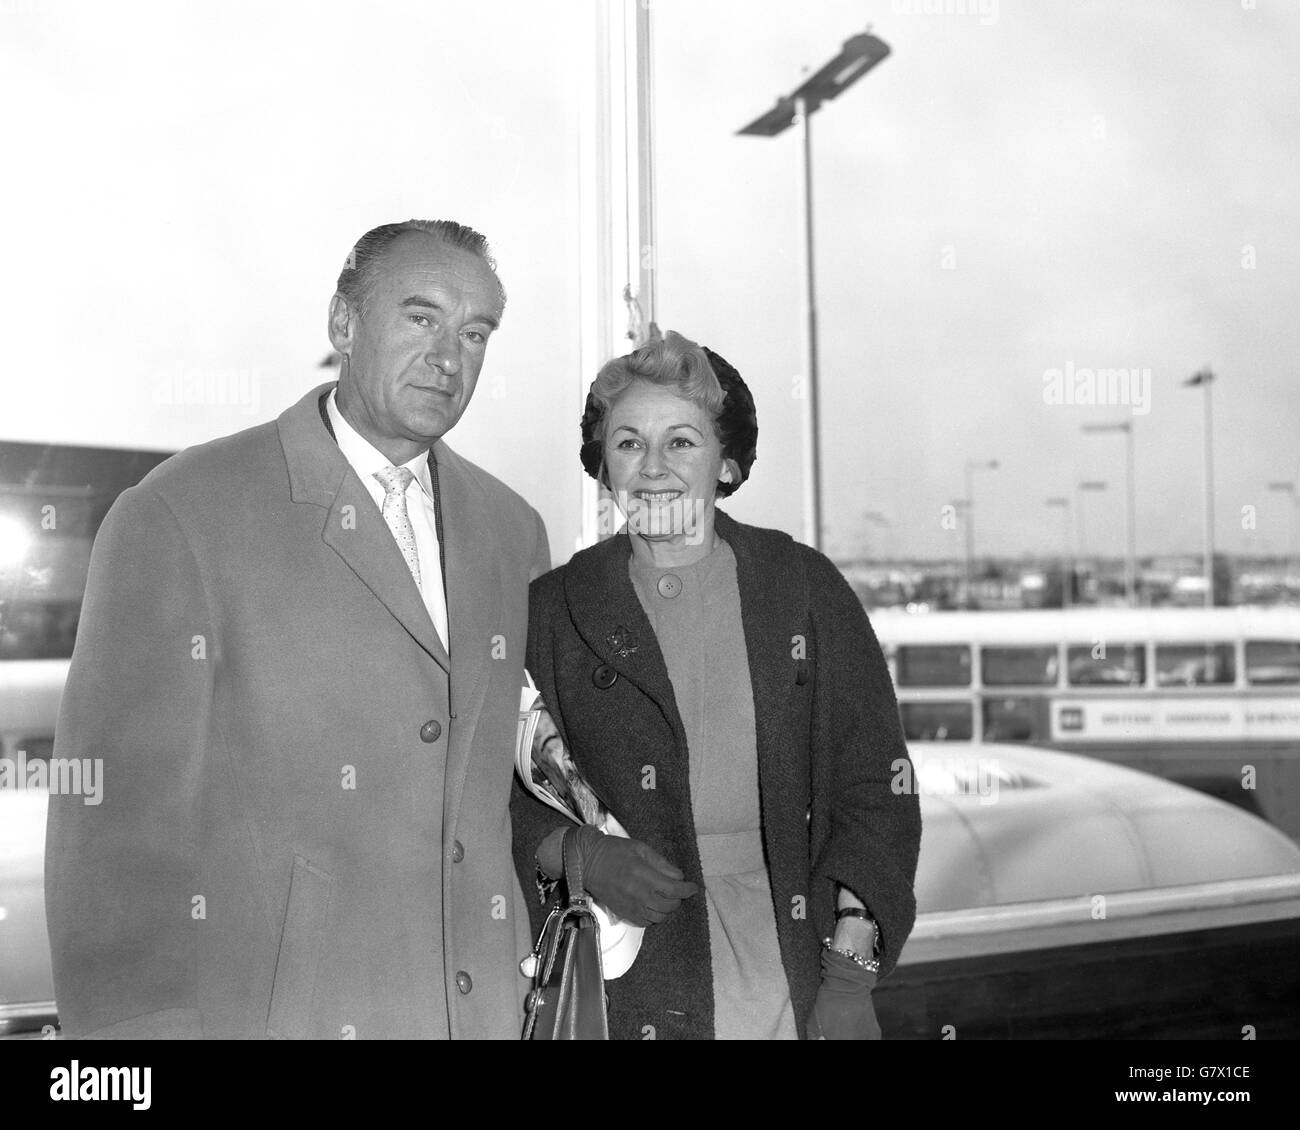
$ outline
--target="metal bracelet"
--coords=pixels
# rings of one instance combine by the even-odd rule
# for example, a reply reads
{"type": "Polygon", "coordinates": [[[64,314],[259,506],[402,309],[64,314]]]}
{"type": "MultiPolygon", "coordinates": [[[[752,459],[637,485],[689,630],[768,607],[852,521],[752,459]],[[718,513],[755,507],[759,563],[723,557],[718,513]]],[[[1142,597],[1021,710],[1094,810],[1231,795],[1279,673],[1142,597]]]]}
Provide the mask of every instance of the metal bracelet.
{"type": "Polygon", "coordinates": [[[881,954],[881,934],[878,922],[865,908],[846,907],[838,909],[835,913],[835,923],[839,922],[846,918],[855,918],[865,920],[871,925],[873,934],[871,953],[871,958],[879,958],[881,954]]]}
{"type": "Polygon", "coordinates": [[[835,947],[831,937],[826,937],[822,943],[823,947],[830,952],[838,954],[848,958],[866,971],[879,975],[880,971],[880,963],[877,957],[865,958],[848,949],[835,947]]]}

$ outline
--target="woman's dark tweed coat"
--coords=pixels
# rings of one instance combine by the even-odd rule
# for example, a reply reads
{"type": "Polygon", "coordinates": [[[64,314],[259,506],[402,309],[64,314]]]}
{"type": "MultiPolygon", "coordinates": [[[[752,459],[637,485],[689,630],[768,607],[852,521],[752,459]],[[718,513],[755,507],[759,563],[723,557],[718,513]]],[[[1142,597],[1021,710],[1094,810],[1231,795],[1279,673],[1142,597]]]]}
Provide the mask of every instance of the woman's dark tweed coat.
{"type": "MultiPolygon", "coordinates": [[[[894,793],[890,780],[908,757],[886,662],[857,597],[829,559],[780,532],[740,524],[718,511],[715,530],[734,550],[756,720],[763,841],[771,878],[779,943],[801,1039],[819,987],[819,939],[832,932],[836,882],[856,892],[879,922],[883,945],[882,975],[892,969],[915,920],[914,880],[920,841],[919,801],[913,792],[894,793]]],[[[620,535],[590,548],[531,584],[527,663],[568,749],[591,784],[633,837],[644,841],[704,887],[692,816],[686,741],[664,659],[628,575],[629,538],[620,535]]],[[[664,922],[647,928],[639,958],[625,975],[607,983],[612,1039],[713,1038],[714,1022],[709,930],[703,889],[664,922]]],[[[535,886],[535,848],[564,819],[525,793],[516,782],[512,805],[515,859],[525,891],[535,886]]],[[[533,900],[534,936],[541,928],[544,910],[533,900]]],[[[720,670],[719,679],[744,674],[720,670]]]]}

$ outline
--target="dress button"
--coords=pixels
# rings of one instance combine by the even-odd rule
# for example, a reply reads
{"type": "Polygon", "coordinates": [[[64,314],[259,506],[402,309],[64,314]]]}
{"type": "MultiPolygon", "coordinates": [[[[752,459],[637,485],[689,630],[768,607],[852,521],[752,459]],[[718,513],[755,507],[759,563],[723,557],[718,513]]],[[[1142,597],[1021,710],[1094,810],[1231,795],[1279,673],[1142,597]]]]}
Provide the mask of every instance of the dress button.
{"type": "Polygon", "coordinates": [[[437,741],[441,734],[442,730],[440,723],[436,720],[429,720],[421,726],[419,733],[421,740],[427,743],[431,743],[437,741]]]}
{"type": "Polygon", "coordinates": [[[455,981],[456,985],[459,991],[462,995],[466,995],[471,992],[473,985],[470,975],[464,971],[460,971],[456,974],[455,981]]]}
{"type": "Polygon", "coordinates": [[[605,690],[613,686],[617,678],[617,672],[610,666],[603,664],[594,669],[592,676],[593,684],[599,689],[605,690]]]}
{"type": "Polygon", "coordinates": [[[464,848],[461,842],[458,840],[453,843],[452,856],[453,862],[461,862],[465,854],[464,848]]]}
{"type": "Polygon", "coordinates": [[[657,589],[661,596],[670,599],[674,598],[682,592],[682,580],[676,575],[668,572],[660,577],[657,583],[657,589]]]}

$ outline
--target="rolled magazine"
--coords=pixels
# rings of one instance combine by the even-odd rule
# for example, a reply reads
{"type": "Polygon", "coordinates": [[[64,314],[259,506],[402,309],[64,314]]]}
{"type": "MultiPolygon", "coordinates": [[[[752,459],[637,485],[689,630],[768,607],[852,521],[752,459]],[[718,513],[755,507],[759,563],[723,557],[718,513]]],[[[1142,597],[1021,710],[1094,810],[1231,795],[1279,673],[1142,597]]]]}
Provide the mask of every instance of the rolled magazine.
{"type": "MultiPolygon", "coordinates": [[[[544,709],[540,694],[531,686],[522,689],[516,748],[515,769],[524,787],[535,797],[577,824],[591,824],[606,834],[629,838],[627,832],[603,803],[582,776],[544,709]]],[[[593,899],[593,909],[598,923],[604,978],[610,980],[618,978],[630,968],[639,952],[644,930],[617,917],[593,899]]]]}

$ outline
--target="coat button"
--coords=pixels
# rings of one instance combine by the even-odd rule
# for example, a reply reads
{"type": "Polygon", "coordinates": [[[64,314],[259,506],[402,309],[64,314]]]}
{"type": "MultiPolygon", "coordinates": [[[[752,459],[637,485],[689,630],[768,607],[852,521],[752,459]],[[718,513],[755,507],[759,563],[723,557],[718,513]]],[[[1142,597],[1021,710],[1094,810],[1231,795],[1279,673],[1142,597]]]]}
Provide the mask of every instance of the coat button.
{"type": "Polygon", "coordinates": [[[674,598],[682,592],[682,581],[676,574],[666,573],[659,578],[656,588],[663,597],[670,599],[674,598]]]}
{"type": "Polygon", "coordinates": [[[603,664],[594,669],[592,676],[593,684],[599,689],[605,690],[613,686],[617,678],[617,672],[610,666],[603,664]]]}
{"type": "Polygon", "coordinates": [[[441,735],[442,729],[440,723],[436,720],[429,720],[421,726],[419,733],[421,740],[427,743],[431,743],[437,741],[441,735]]]}
{"type": "Polygon", "coordinates": [[[810,676],[808,662],[802,659],[797,661],[795,679],[796,685],[802,686],[807,684],[810,676]]]}
{"type": "Polygon", "coordinates": [[[462,843],[458,840],[453,843],[452,856],[452,860],[457,863],[463,860],[465,853],[462,843]]]}
{"type": "Polygon", "coordinates": [[[466,995],[471,992],[473,985],[470,975],[464,971],[460,971],[456,974],[455,981],[456,985],[459,991],[462,995],[466,995]]]}

